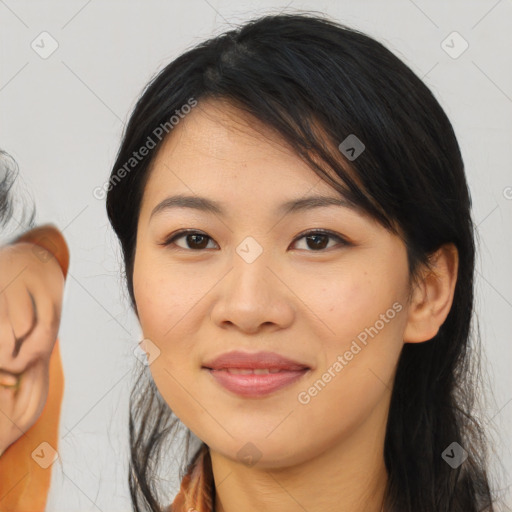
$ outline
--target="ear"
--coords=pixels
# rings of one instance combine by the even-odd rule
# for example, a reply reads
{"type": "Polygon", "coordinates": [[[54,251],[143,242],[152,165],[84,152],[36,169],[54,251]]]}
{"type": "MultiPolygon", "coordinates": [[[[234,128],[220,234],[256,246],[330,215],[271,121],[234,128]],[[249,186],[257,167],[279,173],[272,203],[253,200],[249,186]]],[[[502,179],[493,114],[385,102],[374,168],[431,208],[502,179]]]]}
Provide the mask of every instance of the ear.
{"type": "Polygon", "coordinates": [[[408,319],[403,338],[405,343],[416,343],[430,340],[435,336],[448,315],[452,305],[458,270],[458,252],[454,244],[445,244],[429,257],[431,269],[426,269],[414,288],[408,310],[408,319]]]}

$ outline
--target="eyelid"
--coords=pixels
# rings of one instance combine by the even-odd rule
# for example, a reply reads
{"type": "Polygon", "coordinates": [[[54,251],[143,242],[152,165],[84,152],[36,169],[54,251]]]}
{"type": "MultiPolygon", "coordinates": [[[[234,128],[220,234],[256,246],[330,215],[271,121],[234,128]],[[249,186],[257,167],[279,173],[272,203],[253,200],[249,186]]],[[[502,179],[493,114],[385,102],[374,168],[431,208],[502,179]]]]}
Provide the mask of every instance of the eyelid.
{"type": "MultiPolygon", "coordinates": [[[[312,228],[299,233],[292,242],[292,245],[302,238],[318,234],[328,236],[333,239],[336,239],[343,246],[352,246],[353,244],[340,234],[333,231],[321,228],[312,228]]],[[[183,229],[172,233],[159,245],[166,246],[173,244],[175,240],[180,238],[188,234],[197,234],[205,237],[215,242],[213,238],[203,231],[196,229],[183,229]]],[[[184,249],[180,247],[177,248],[192,252],[202,252],[206,249],[200,249],[196,250],[192,249],[184,249]]],[[[305,252],[318,253],[325,252],[326,249],[316,251],[311,250],[305,252]]]]}
{"type": "MultiPolygon", "coordinates": [[[[313,228],[304,231],[298,234],[295,238],[292,243],[306,236],[316,234],[325,235],[337,240],[345,245],[353,245],[351,242],[339,233],[327,229],[319,228],[313,228]]],[[[315,251],[309,251],[314,253],[315,251]]],[[[321,251],[316,251],[317,252],[321,251]]]]}
{"type": "MultiPolygon", "coordinates": [[[[188,234],[197,234],[213,240],[208,234],[200,230],[196,229],[182,229],[174,232],[167,236],[162,243],[158,245],[166,246],[171,245],[175,240],[184,236],[188,234]]],[[[192,251],[192,249],[183,249],[186,250],[192,251]]],[[[202,252],[197,250],[193,252],[202,252]]]]}

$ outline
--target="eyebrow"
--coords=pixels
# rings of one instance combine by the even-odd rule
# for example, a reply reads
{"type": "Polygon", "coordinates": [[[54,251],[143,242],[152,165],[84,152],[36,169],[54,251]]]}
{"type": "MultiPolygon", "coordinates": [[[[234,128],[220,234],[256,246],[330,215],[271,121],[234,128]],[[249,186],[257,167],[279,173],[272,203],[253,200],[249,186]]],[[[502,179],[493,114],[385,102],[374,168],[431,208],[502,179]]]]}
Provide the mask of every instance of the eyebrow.
{"type": "MultiPolygon", "coordinates": [[[[158,213],[175,208],[187,208],[214,214],[221,216],[226,216],[225,210],[219,202],[201,196],[181,195],[174,195],[162,200],[151,212],[150,219],[158,213]]],[[[311,196],[307,197],[294,199],[287,201],[278,206],[275,213],[284,215],[321,207],[337,206],[356,210],[358,209],[350,199],[346,196],[335,197],[325,196],[311,196]]]]}

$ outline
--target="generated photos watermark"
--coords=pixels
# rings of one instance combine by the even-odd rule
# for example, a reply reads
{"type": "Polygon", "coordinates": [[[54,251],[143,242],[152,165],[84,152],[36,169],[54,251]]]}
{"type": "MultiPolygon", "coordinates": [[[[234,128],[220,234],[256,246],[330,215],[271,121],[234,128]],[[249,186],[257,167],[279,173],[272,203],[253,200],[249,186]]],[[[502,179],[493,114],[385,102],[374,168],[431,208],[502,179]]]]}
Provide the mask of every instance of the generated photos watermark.
{"type": "Polygon", "coordinates": [[[192,97],[180,108],[175,110],[175,114],[170,117],[168,121],[162,123],[154,129],[152,133],[147,137],[145,142],[138,150],[133,152],[131,157],[101,186],[95,187],[92,192],[95,199],[102,200],[106,198],[106,194],[110,191],[120,182],[154,149],[172,130],[198,103],[196,99],[192,97]]]}
{"type": "Polygon", "coordinates": [[[402,304],[395,302],[386,312],[380,315],[378,320],[371,326],[366,328],[362,331],[353,339],[349,349],[344,352],[343,355],[338,355],[336,359],[315,383],[306,390],[299,392],[297,397],[299,402],[304,405],[310,403],[311,399],[317,396],[326,386],[330,382],[339,374],[368,343],[369,337],[373,339],[403,308],[402,304]]]}

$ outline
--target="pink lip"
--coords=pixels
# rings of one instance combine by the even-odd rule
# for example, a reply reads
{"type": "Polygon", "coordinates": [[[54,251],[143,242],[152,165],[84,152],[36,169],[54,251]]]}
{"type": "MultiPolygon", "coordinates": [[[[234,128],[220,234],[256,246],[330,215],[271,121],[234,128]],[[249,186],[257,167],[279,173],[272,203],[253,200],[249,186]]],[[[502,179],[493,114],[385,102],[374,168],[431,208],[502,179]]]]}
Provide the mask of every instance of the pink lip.
{"type": "Polygon", "coordinates": [[[246,353],[238,351],[222,354],[222,355],[203,365],[220,385],[232,392],[244,397],[262,397],[289,385],[299,379],[310,370],[308,366],[275,353],[271,352],[246,353]],[[230,373],[227,369],[243,370],[267,369],[277,371],[276,373],[260,374],[240,374],[230,373]]]}
{"type": "Polygon", "coordinates": [[[232,351],[223,354],[210,361],[204,363],[203,367],[216,370],[228,368],[249,369],[261,369],[298,370],[303,370],[309,368],[308,366],[299,362],[290,359],[273,352],[265,352],[249,353],[238,351],[232,351]]]}
{"type": "Polygon", "coordinates": [[[230,374],[226,369],[220,370],[214,370],[210,369],[208,370],[215,380],[226,389],[243,397],[250,398],[262,397],[291,384],[303,376],[309,370],[305,369],[298,371],[290,371],[284,370],[277,373],[261,375],[251,374],[230,374]]]}

